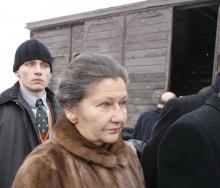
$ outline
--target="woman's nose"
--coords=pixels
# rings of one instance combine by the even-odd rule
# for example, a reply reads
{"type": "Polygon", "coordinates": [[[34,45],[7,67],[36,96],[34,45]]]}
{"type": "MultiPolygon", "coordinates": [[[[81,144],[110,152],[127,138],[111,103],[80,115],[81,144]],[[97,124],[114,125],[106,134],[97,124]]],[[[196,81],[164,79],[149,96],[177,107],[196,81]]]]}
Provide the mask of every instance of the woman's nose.
{"type": "Polygon", "coordinates": [[[126,110],[121,108],[119,107],[121,106],[118,107],[115,109],[113,111],[111,120],[114,122],[124,122],[125,120],[126,114],[126,110]]]}

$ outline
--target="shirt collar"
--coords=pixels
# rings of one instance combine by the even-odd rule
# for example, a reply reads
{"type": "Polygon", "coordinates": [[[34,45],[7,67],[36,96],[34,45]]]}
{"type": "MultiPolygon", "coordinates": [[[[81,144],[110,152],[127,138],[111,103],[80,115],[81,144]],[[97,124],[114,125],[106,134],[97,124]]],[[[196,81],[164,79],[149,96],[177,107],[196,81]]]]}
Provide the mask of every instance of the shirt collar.
{"type": "MultiPolygon", "coordinates": [[[[20,87],[21,93],[23,97],[27,102],[30,106],[32,108],[36,108],[35,106],[37,98],[38,100],[39,98],[38,99],[37,97],[30,94],[30,92],[29,92],[25,89],[20,87]]],[[[41,97],[40,97],[42,100],[45,107],[47,107],[46,96],[46,91],[45,91],[43,96],[41,97]]]]}

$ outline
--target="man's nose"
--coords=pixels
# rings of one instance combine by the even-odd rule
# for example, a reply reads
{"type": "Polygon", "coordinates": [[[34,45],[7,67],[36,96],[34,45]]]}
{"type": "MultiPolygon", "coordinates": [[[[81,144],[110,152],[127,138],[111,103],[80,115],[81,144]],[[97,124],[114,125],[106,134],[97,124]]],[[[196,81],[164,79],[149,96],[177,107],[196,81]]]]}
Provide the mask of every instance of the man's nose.
{"type": "Polygon", "coordinates": [[[36,64],[34,68],[35,68],[35,73],[41,74],[42,73],[42,69],[40,64],[36,64]]]}

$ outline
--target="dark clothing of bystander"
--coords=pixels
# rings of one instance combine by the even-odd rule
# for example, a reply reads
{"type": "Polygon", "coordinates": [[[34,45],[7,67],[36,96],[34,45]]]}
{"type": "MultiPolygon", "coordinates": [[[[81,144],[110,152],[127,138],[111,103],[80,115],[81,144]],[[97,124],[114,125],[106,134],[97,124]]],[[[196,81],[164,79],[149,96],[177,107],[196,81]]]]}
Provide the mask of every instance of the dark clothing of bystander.
{"type": "Polygon", "coordinates": [[[184,115],[168,128],[168,129],[161,140],[160,146],[158,152],[158,183],[157,188],[202,188],[200,187],[209,188],[219,188],[220,184],[220,172],[219,168],[220,164],[220,147],[219,143],[220,139],[219,137],[220,133],[220,97],[215,93],[199,108],[191,112],[184,115]]]}
{"type": "Polygon", "coordinates": [[[151,135],[152,130],[155,123],[158,119],[159,115],[161,111],[161,108],[156,107],[156,108],[150,111],[145,112],[140,115],[137,121],[137,123],[135,127],[133,138],[135,139],[142,140],[146,142],[147,142],[151,135]]]}
{"type": "MultiPolygon", "coordinates": [[[[8,89],[0,94],[0,188],[9,188],[11,185],[18,169],[22,163],[24,159],[40,142],[37,135],[37,130],[35,122],[35,117],[33,112],[28,104],[24,99],[20,91],[20,87],[18,81],[14,86],[8,89]]],[[[46,87],[47,101],[50,107],[50,110],[52,114],[52,124],[54,124],[57,118],[58,107],[55,101],[55,97],[53,93],[46,87]]]]}
{"type": "Polygon", "coordinates": [[[145,178],[147,188],[157,188],[158,167],[157,163],[158,155],[158,151],[161,140],[164,134],[170,126],[171,125],[179,118],[183,115],[192,111],[202,106],[209,97],[215,92],[213,88],[211,86],[210,89],[205,93],[194,95],[186,96],[175,98],[169,101],[168,102],[161,112],[160,116],[152,131],[152,133],[151,137],[144,147],[144,149],[141,160],[143,170],[145,178]]]}

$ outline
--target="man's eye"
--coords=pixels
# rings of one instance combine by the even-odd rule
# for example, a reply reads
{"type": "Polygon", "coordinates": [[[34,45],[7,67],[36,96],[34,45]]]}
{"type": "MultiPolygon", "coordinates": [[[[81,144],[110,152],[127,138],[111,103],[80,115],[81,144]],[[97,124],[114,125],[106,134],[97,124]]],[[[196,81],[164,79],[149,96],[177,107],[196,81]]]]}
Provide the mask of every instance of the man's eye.
{"type": "Polygon", "coordinates": [[[29,67],[33,66],[33,63],[29,62],[28,63],[24,63],[24,65],[29,67]]]}
{"type": "Polygon", "coordinates": [[[41,67],[46,68],[50,67],[49,66],[49,64],[47,63],[43,63],[42,62],[41,67]]]}

